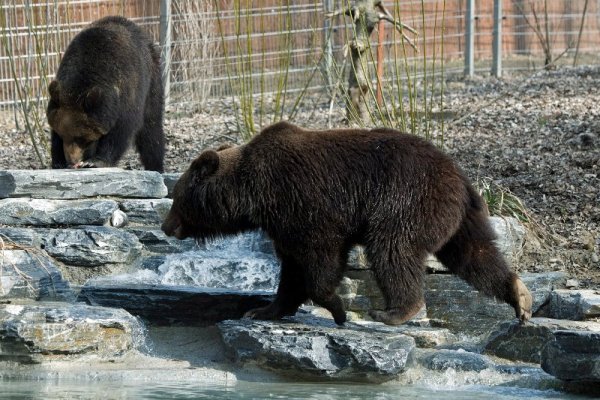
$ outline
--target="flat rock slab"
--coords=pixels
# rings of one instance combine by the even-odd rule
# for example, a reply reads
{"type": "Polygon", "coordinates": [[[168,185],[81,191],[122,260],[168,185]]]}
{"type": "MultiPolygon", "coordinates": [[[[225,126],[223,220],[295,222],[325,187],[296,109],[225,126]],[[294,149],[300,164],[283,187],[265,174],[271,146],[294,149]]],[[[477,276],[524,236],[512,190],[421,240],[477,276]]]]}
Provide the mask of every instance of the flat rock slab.
{"type": "Polygon", "coordinates": [[[596,385],[600,384],[600,331],[591,332],[573,331],[556,331],[553,340],[549,342],[542,352],[541,363],[542,368],[548,373],[564,381],[579,382],[590,382],[596,385]]]}
{"type": "Polygon", "coordinates": [[[160,225],[170,210],[172,203],[172,199],[127,199],[121,201],[119,205],[121,210],[126,213],[129,223],[144,225],[160,225]]]}
{"type": "Polygon", "coordinates": [[[161,174],[153,171],[128,171],[117,168],[93,168],[91,169],[37,170],[8,170],[0,171],[0,198],[17,197],[26,197],[42,199],[79,199],[102,196],[124,198],[164,198],[167,194],[167,188],[164,183],[161,174]]]}
{"type": "Polygon", "coordinates": [[[118,209],[117,203],[112,200],[78,200],[74,201],[62,200],[20,199],[9,199],[0,199],[0,224],[18,226],[33,226],[37,227],[87,225],[103,225],[108,223],[113,212],[118,209]]]}
{"type": "Polygon", "coordinates": [[[60,271],[52,260],[39,250],[8,249],[6,243],[1,247],[0,258],[0,298],[29,298],[37,300],[72,300],[75,296],[69,284],[63,277],[60,271]]]}
{"type": "Polygon", "coordinates": [[[136,236],[147,252],[163,254],[180,253],[195,250],[199,248],[194,239],[190,238],[182,240],[177,239],[174,237],[168,237],[161,229],[146,227],[129,227],[125,229],[136,236]]]}
{"type": "Polygon", "coordinates": [[[93,267],[108,264],[128,264],[140,257],[142,250],[142,245],[135,235],[117,228],[98,226],[86,226],[79,229],[47,229],[40,232],[43,249],[52,257],[68,265],[87,267],[93,267]]]}
{"type": "Polygon", "coordinates": [[[144,332],[143,327],[139,321],[124,310],[90,306],[82,304],[50,303],[34,304],[0,304],[0,361],[15,361],[23,363],[38,363],[43,361],[79,359],[84,356],[92,356],[101,359],[109,359],[122,356],[142,343],[144,332]]]}
{"type": "Polygon", "coordinates": [[[311,318],[294,317],[284,321],[273,322],[244,319],[224,321],[218,324],[225,344],[234,360],[239,363],[256,365],[264,369],[284,375],[311,380],[334,380],[359,382],[383,382],[394,378],[405,371],[408,356],[415,347],[415,340],[407,335],[362,329],[358,330],[348,327],[338,327],[330,320],[311,318]]]}
{"type": "Polygon", "coordinates": [[[121,285],[101,282],[87,284],[81,288],[78,300],[93,305],[122,308],[154,325],[184,325],[201,326],[228,319],[241,318],[247,310],[268,305],[272,301],[274,294],[267,292],[248,292],[184,286],[150,285],[121,285]]]}
{"type": "Polygon", "coordinates": [[[596,332],[600,331],[600,323],[594,322],[573,321],[567,320],[560,320],[545,318],[533,318],[525,324],[521,324],[516,321],[509,321],[499,324],[495,330],[488,336],[485,346],[485,351],[505,359],[537,363],[541,362],[541,354],[545,345],[553,339],[557,331],[566,330],[574,330],[582,332],[596,332]]]}

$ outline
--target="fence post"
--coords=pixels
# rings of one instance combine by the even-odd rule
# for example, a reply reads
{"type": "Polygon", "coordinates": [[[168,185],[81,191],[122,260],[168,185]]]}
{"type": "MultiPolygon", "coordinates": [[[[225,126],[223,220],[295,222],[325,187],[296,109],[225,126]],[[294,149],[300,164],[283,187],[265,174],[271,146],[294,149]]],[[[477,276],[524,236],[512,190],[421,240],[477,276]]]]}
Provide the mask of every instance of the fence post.
{"type": "Polygon", "coordinates": [[[160,29],[159,38],[162,55],[161,53],[162,65],[162,75],[164,91],[164,97],[165,105],[169,103],[170,93],[170,78],[171,56],[171,28],[172,24],[171,5],[171,0],[160,0],[160,29]]]}
{"type": "Polygon", "coordinates": [[[465,28],[465,61],[464,72],[465,76],[474,76],[474,36],[475,14],[475,7],[474,0],[466,0],[465,28]]]}
{"type": "MultiPolygon", "coordinates": [[[[326,80],[327,87],[332,91],[333,81],[332,77],[333,59],[333,51],[332,36],[331,38],[333,19],[331,18],[324,18],[324,54],[323,67],[326,80]]],[[[325,0],[324,3],[325,13],[333,12],[333,0],[325,0]]]]}
{"type": "Polygon", "coordinates": [[[493,49],[492,47],[493,54],[492,75],[499,78],[502,74],[502,5],[502,0],[494,0],[494,5],[493,16],[494,20],[493,31],[493,49]]]}

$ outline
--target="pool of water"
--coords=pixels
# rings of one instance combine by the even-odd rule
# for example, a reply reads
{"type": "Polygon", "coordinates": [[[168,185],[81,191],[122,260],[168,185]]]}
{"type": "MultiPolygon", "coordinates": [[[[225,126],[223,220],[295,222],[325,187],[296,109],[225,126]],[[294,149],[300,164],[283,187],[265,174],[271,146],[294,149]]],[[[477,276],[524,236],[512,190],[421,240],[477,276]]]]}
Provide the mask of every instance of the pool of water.
{"type": "Polygon", "coordinates": [[[230,386],[210,386],[198,383],[159,383],[137,382],[130,383],[114,382],[42,381],[12,380],[14,381],[0,381],[0,398],[7,399],[180,399],[242,400],[259,399],[303,399],[326,400],[401,400],[416,399],[472,400],[547,399],[577,399],[581,397],[557,392],[495,386],[473,386],[450,388],[391,384],[383,385],[321,384],[309,383],[305,384],[238,382],[230,386]]]}

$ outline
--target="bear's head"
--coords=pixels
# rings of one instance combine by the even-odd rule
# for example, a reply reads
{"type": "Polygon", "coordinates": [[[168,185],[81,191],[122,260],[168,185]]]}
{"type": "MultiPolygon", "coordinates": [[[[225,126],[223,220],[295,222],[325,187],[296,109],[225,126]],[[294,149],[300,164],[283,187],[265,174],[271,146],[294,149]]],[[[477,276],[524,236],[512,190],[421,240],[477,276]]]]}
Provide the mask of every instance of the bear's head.
{"type": "Polygon", "coordinates": [[[48,89],[50,98],[47,109],[47,119],[52,130],[62,139],[65,158],[70,165],[74,166],[83,161],[92,158],[95,154],[98,141],[110,131],[113,123],[109,115],[110,94],[98,86],[94,86],[82,93],[65,88],[61,88],[59,81],[53,80],[48,89]]]}
{"type": "Polygon", "coordinates": [[[192,162],[190,166],[181,176],[175,185],[172,194],[173,204],[161,227],[165,234],[181,239],[192,237],[198,240],[202,241],[226,234],[231,234],[252,228],[244,215],[241,199],[236,182],[238,174],[237,167],[241,152],[239,147],[223,146],[216,150],[206,150],[192,162]]]}

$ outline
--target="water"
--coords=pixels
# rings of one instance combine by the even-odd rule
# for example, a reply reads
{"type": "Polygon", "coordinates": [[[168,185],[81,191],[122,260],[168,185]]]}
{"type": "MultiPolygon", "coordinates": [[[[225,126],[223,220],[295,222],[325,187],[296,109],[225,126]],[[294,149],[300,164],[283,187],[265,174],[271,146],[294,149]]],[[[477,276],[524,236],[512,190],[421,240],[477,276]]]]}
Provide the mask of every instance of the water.
{"type": "Polygon", "coordinates": [[[252,232],[215,240],[196,250],[168,255],[156,269],[143,269],[130,273],[100,277],[92,280],[88,283],[96,283],[109,282],[113,284],[133,285],[138,284],[156,284],[176,286],[193,286],[203,288],[224,288],[243,291],[275,291],[278,285],[280,268],[278,260],[274,254],[270,243],[262,233],[252,232]]]}
{"type": "Polygon", "coordinates": [[[303,399],[326,400],[404,400],[417,399],[472,400],[553,399],[576,399],[582,397],[556,392],[504,387],[471,386],[456,388],[439,388],[423,386],[390,384],[386,385],[316,384],[297,384],[242,382],[229,386],[209,386],[199,383],[156,383],[140,382],[134,383],[89,382],[83,383],[75,381],[70,382],[60,381],[39,382],[23,381],[0,382],[0,398],[7,399],[179,399],[243,400],[258,399],[303,399]]]}

